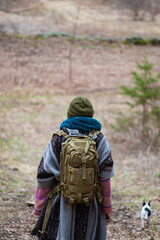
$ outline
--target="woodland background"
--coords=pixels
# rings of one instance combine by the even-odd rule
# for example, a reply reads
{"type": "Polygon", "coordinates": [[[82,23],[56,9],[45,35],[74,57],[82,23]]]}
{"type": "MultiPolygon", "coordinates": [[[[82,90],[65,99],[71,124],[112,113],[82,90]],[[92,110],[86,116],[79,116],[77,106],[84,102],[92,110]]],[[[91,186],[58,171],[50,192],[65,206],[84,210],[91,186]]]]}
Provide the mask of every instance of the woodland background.
{"type": "Polygon", "coordinates": [[[147,55],[148,60],[154,64],[153,74],[160,72],[160,0],[154,0],[115,0],[111,1],[103,0],[74,1],[70,0],[57,1],[45,0],[18,0],[14,1],[8,0],[0,0],[0,152],[0,240],[32,239],[30,233],[36,221],[36,217],[32,215],[33,207],[29,205],[34,201],[34,197],[36,186],[36,171],[42,155],[54,131],[58,129],[61,122],[65,119],[68,105],[75,96],[80,95],[88,97],[93,104],[95,111],[95,116],[102,124],[102,129],[110,144],[115,164],[115,175],[112,181],[113,220],[108,229],[108,240],[119,240],[137,239],[152,240],[160,240],[160,145],[152,149],[150,140],[145,144],[140,135],[142,127],[138,119],[136,124],[132,125],[130,121],[124,120],[124,116],[141,119],[140,111],[134,115],[133,110],[125,103],[131,99],[121,93],[120,85],[133,86],[133,82],[131,72],[137,71],[137,63],[143,62],[143,56],[147,55]],[[151,200],[152,212],[151,225],[149,229],[141,229],[140,210],[144,199],[147,201],[151,200]]]}

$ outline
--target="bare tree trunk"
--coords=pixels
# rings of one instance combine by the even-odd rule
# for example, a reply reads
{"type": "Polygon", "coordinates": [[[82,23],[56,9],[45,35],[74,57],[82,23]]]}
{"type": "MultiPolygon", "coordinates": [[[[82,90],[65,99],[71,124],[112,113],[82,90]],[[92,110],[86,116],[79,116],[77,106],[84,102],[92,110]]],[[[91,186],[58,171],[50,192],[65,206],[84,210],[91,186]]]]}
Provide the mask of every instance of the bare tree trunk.
{"type": "Polygon", "coordinates": [[[148,129],[148,107],[146,103],[144,103],[143,106],[143,110],[142,123],[142,127],[143,127],[142,131],[143,139],[146,140],[144,139],[148,138],[149,134],[148,129]]]}
{"type": "Polygon", "coordinates": [[[69,74],[68,78],[70,83],[74,82],[73,81],[73,67],[72,56],[75,42],[75,38],[77,30],[79,17],[80,14],[81,4],[80,5],[81,0],[77,0],[76,3],[77,1],[77,14],[74,26],[73,27],[73,40],[72,38],[71,43],[70,45],[68,58],[69,60],[69,74]]]}

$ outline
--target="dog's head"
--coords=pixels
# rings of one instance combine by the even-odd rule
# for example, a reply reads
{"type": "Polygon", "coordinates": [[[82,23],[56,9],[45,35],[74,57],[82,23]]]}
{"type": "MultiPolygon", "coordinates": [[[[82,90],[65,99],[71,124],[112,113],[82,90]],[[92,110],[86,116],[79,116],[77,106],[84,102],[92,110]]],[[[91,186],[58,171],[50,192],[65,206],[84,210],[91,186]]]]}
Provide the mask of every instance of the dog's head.
{"type": "Polygon", "coordinates": [[[150,206],[151,206],[151,202],[150,200],[147,204],[144,200],[143,202],[143,206],[147,205],[150,206]]]}

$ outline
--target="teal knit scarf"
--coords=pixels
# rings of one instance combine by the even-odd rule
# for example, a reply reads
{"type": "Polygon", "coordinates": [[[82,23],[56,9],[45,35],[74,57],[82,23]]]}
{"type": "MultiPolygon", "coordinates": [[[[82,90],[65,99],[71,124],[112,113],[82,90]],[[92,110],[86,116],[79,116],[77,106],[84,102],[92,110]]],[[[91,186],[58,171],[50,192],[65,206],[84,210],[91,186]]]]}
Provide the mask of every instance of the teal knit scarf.
{"type": "Polygon", "coordinates": [[[60,129],[64,128],[63,127],[71,129],[76,129],[80,131],[86,131],[90,132],[95,129],[95,130],[99,130],[100,132],[101,128],[101,123],[95,119],[90,117],[84,117],[78,116],[80,117],[71,117],[62,122],[60,126],[60,129]]]}

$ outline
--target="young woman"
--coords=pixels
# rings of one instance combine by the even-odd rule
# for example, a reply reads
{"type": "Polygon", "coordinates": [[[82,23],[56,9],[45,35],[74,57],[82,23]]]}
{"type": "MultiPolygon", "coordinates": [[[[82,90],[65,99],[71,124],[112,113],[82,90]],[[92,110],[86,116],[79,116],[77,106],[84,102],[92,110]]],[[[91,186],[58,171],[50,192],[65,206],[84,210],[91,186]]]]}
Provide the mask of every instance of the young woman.
{"type": "Polygon", "coordinates": [[[110,178],[114,176],[113,165],[113,161],[110,147],[106,138],[101,131],[101,124],[97,120],[93,118],[94,112],[91,102],[86,97],[75,97],[70,104],[67,114],[67,119],[60,124],[60,129],[63,134],[54,134],[48,146],[45,151],[38,168],[37,175],[37,187],[35,199],[35,205],[34,214],[40,216],[35,227],[32,231],[32,235],[36,235],[37,239],[54,240],[106,240],[106,225],[111,222],[111,214],[112,210],[110,178]],[[60,160],[61,162],[60,154],[63,147],[62,143],[66,141],[66,136],[75,134],[80,135],[88,135],[94,131],[92,138],[96,145],[96,149],[98,153],[98,166],[99,174],[98,178],[101,189],[102,202],[99,201],[96,192],[92,200],[89,204],[79,203],[81,204],[74,203],[69,206],[60,191],[54,191],[59,184],[60,180],[60,160]],[[55,192],[51,199],[48,195],[51,190],[55,192]]]}

